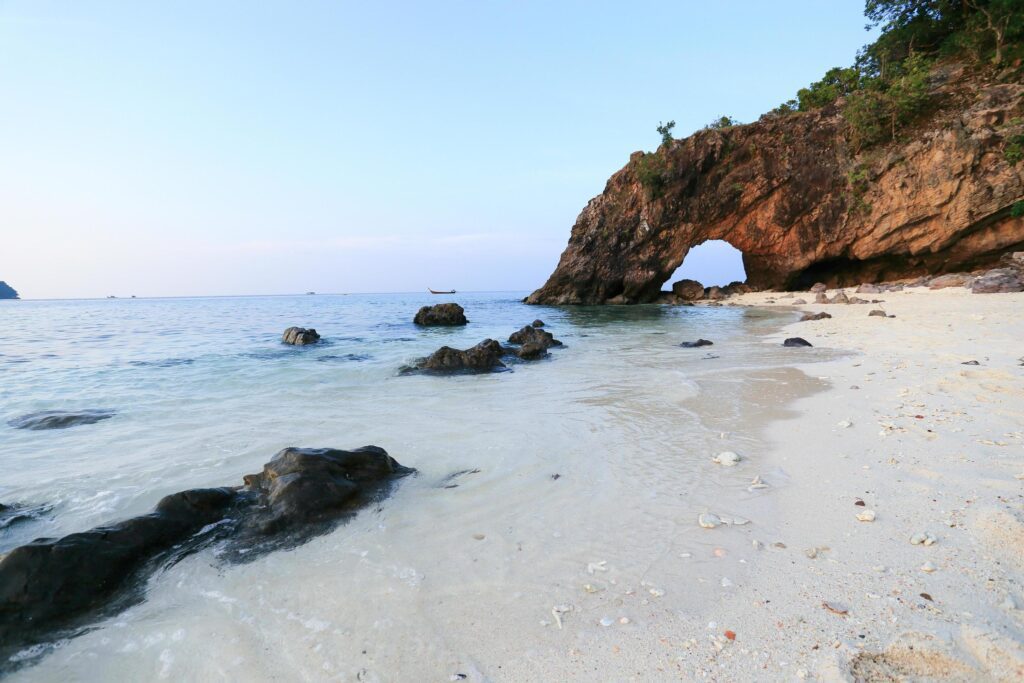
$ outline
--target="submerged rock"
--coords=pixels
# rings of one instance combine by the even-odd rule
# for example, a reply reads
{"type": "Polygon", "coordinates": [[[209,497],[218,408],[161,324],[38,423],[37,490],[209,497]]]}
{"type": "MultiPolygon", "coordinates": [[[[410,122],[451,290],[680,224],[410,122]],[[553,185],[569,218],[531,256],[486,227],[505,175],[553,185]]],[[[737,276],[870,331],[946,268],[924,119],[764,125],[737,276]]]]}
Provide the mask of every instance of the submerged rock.
{"type": "Polygon", "coordinates": [[[695,341],[685,341],[679,344],[682,348],[695,348],[713,345],[712,341],[704,339],[699,339],[695,341]]]}
{"type": "Polygon", "coordinates": [[[8,504],[0,503],[0,531],[19,523],[30,521],[38,518],[50,510],[50,506],[46,504],[31,505],[18,503],[8,504]]]}
{"type": "Polygon", "coordinates": [[[7,423],[14,428],[33,430],[64,429],[80,425],[92,424],[112,417],[116,414],[113,410],[99,409],[91,409],[80,411],[42,411],[25,415],[11,420],[7,423]]]}
{"type": "Polygon", "coordinates": [[[810,347],[813,345],[804,339],[799,337],[795,337],[793,338],[788,338],[783,342],[783,346],[788,347],[810,347]]]}
{"type": "Polygon", "coordinates": [[[468,349],[460,350],[447,346],[443,346],[428,357],[418,361],[414,369],[445,374],[463,373],[467,372],[474,373],[489,372],[505,368],[500,359],[507,352],[496,340],[486,339],[478,344],[468,349]]]}
{"type": "Polygon", "coordinates": [[[468,321],[465,316],[463,307],[456,303],[443,303],[437,305],[421,307],[414,317],[414,324],[425,326],[453,326],[466,325],[468,321]]]}
{"type": "Polygon", "coordinates": [[[187,490],[164,497],[150,514],[56,539],[40,539],[11,551],[0,560],[0,659],[25,646],[51,639],[59,629],[61,636],[75,635],[87,620],[114,613],[139,600],[147,574],[219,540],[227,542],[226,559],[248,559],[278,547],[292,547],[328,530],[345,517],[386,494],[393,480],[415,471],[400,465],[380,447],[369,446],[353,450],[286,448],[275,455],[261,473],[247,476],[243,487],[187,490]]]}
{"type": "Polygon", "coordinates": [[[314,328],[302,328],[293,326],[286,329],[282,335],[282,342],[286,344],[295,345],[305,345],[317,343],[321,338],[314,328]]]}

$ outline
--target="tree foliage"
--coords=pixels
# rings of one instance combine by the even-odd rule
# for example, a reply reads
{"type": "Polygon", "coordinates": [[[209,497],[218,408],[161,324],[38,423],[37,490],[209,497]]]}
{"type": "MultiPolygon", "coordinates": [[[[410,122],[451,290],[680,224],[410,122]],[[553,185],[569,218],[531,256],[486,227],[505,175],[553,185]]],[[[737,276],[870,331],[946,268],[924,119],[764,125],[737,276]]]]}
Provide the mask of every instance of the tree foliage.
{"type": "Polygon", "coordinates": [[[667,123],[663,123],[659,122],[659,124],[656,128],[657,132],[662,136],[662,144],[667,144],[673,141],[671,131],[676,125],[674,120],[672,120],[667,123]]]}
{"type": "Polygon", "coordinates": [[[741,125],[739,121],[729,116],[721,116],[713,121],[705,127],[705,130],[718,130],[728,128],[737,125],[741,125]]]}

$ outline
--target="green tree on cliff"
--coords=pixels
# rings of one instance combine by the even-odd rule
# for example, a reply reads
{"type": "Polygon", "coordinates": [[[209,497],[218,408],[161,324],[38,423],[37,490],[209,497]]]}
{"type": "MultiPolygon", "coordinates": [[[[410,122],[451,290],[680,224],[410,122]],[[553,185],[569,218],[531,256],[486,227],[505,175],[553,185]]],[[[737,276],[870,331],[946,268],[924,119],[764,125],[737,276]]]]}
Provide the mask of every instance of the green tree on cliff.
{"type": "Polygon", "coordinates": [[[662,123],[660,122],[656,129],[658,133],[662,136],[662,144],[667,144],[673,141],[671,131],[676,125],[674,120],[672,120],[667,123],[662,123]]]}

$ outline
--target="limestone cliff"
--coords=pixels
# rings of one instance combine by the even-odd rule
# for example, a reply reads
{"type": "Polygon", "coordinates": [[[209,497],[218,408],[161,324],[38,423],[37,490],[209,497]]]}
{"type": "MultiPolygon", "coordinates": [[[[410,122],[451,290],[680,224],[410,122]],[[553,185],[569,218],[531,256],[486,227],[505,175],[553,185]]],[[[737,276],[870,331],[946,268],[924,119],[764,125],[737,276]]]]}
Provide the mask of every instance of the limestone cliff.
{"type": "Polygon", "coordinates": [[[1024,219],[1013,205],[1024,198],[1024,164],[1006,149],[1024,134],[1024,88],[1019,75],[985,76],[948,64],[931,75],[929,113],[892,143],[856,152],[839,103],[812,112],[763,117],[757,123],[702,131],[664,145],[654,154],[633,153],[628,164],[610,178],[603,193],[591,200],[578,218],[558,266],[545,285],[527,298],[528,303],[640,303],[653,301],[692,247],[707,240],[724,239],[742,252],[748,284],[756,289],[805,288],[817,281],[838,286],[991,266],[1005,251],[1024,248],[1024,219]]]}

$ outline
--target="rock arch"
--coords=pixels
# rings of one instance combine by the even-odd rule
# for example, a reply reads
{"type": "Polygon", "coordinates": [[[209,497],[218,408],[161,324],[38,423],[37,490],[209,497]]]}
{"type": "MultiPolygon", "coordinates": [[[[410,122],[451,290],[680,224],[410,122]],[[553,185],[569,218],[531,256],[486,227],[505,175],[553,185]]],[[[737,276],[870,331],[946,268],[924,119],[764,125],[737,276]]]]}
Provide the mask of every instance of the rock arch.
{"type": "Polygon", "coordinates": [[[742,252],[748,285],[756,289],[806,288],[818,280],[836,286],[976,268],[993,264],[1007,250],[1024,248],[1024,218],[1012,215],[1012,206],[1024,198],[1024,163],[1011,164],[1001,151],[1022,126],[1011,122],[1024,117],[1024,84],[979,84],[955,73],[935,82],[949,107],[915,130],[913,139],[856,155],[846,137],[848,128],[836,105],[813,112],[763,118],[757,123],[701,132],[663,146],[654,154],[635,153],[579,215],[557,267],[544,286],[525,299],[529,304],[642,303],[653,301],[693,246],[708,240],[726,240],[742,252]]]}

